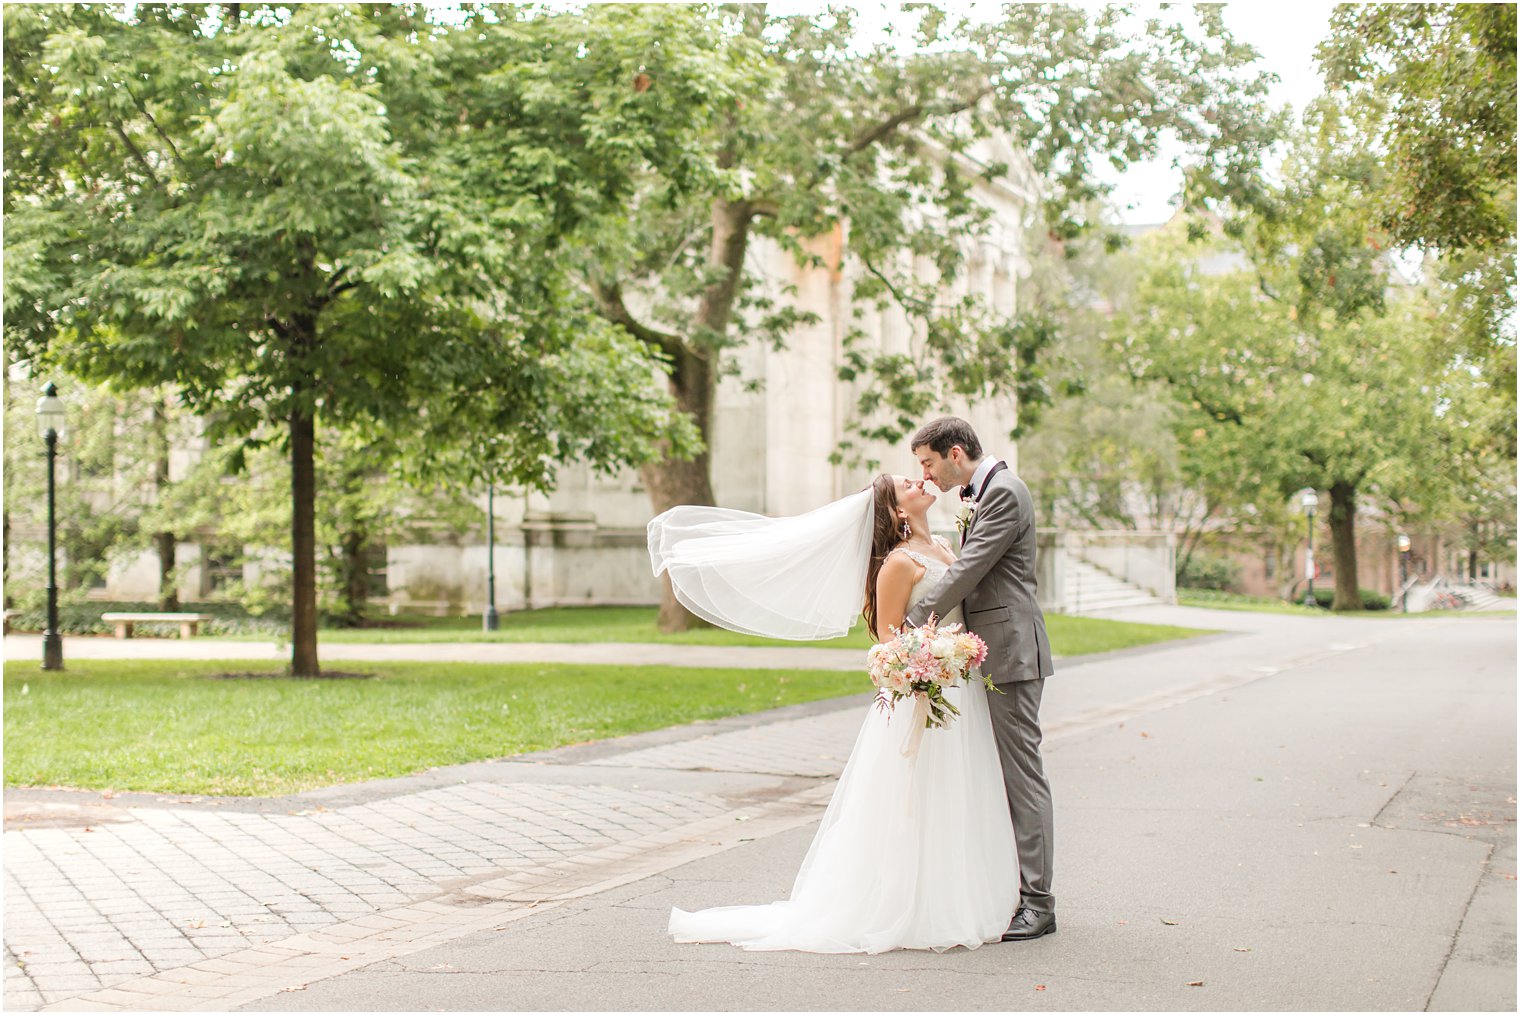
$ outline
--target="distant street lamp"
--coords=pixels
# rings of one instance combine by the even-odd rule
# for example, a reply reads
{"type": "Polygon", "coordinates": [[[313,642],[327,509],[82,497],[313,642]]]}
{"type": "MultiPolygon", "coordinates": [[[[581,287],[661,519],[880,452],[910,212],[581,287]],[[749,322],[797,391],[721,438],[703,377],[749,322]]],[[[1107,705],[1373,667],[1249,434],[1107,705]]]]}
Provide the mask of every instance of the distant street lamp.
{"type": "Polygon", "coordinates": [[[1314,517],[1318,502],[1317,493],[1312,489],[1304,489],[1301,494],[1301,504],[1306,512],[1308,545],[1305,561],[1306,592],[1304,606],[1317,606],[1314,594],[1313,584],[1315,573],[1314,548],[1313,544],[1314,532],[1314,517]]]}
{"type": "Polygon", "coordinates": [[[496,631],[499,625],[499,621],[495,603],[494,540],[494,483],[488,486],[488,588],[487,603],[483,617],[483,630],[487,632],[496,631]]]}
{"type": "Polygon", "coordinates": [[[1400,594],[1401,611],[1407,613],[1407,589],[1409,556],[1411,545],[1411,538],[1406,533],[1399,533],[1397,537],[1399,556],[1400,594]]]}
{"type": "Polygon", "coordinates": [[[46,589],[46,629],[44,634],[42,670],[63,670],[63,653],[58,621],[58,594],[56,570],[55,464],[57,445],[65,430],[66,416],[63,402],[57,395],[56,384],[48,381],[37,404],[36,412],[39,431],[46,445],[47,457],[47,478],[48,582],[46,589]]]}

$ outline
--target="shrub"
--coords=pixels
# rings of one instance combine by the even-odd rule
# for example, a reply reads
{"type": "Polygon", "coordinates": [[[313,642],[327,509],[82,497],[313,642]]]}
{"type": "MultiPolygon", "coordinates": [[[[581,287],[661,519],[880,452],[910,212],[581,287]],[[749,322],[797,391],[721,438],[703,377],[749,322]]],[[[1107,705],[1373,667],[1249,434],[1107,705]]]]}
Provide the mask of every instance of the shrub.
{"type": "Polygon", "coordinates": [[[1230,560],[1205,554],[1195,553],[1187,560],[1185,567],[1179,569],[1176,580],[1178,587],[1222,591],[1228,591],[1238,586],[1240,579],[1240,567],[1230,560]]]}
{"type": "MultiPolygon", "coordinates": [[[[215,619],[202,625],[201,632],[207,635],[264,635],[276,638],[288,636],[289,616],[269,615],[253,617],[239,604],[215,601],[181,602],[180,612],[194,612],[214,615],[215,619]]],[[[75,603],[59,602],[59,630],[62,635],[97,635],[114,633],[114,626],[101,620],[101,614],[108,612],[159,612],[157,603],[152,601],[127,601],[89,600],[75,603]]],[[[11,621],[12,630],[24,632],[42,632],[46,625],[45,605],[34,605],[28,601],[11,621]]],[[[139,633],[145,637],[161,632],[156,627],[144,626],[139,633]]],[[[163,627],[162,632],[173,633],[174,627],[163,627]]]]}
{"type": "MultiPolygon", "coordinates": [[[[1390,596],[1371,590],[1360,588],[1361,608],[1370,611],[1387,610],[1391,608],[1392,602],[1390,596]]],[[[1314,594],[1315,601],[1320,607],[1328,609],[1332,605],[1335,593],[1333,588],[1327,589],[1316,588],[1314,594]]]]}

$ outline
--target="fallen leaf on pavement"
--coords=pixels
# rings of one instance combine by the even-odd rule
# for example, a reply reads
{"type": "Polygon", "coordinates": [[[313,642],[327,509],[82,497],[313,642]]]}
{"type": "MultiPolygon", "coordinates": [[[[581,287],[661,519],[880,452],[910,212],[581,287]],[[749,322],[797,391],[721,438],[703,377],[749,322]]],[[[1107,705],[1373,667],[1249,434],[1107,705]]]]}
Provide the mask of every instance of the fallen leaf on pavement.
{"type": "Polygon", "coordinates": [[[1204,986],[1204,981],[1200,980],[1198,981],[1189,981],[1186,985],[1193,987],[1200,987],[1204,986]]]}
{"type": "Polygon", "coordinates": [[[1161,921],[1164,925],[1173,926],[1179,925],[1177,921],[1162,918],[1161,921]]]}
{"type": "Polygon", "coordinates": [[[1038,984],[1033,988],[1037,991],[1044,991],[1048,988],[1043,984],[1038,984]]]}
{"type": "Polygon", "coordinates": [[[1248,947],[1235,947],[1233,950],[1236,952],[1250,952],[1252,949],[1248,947]]]}

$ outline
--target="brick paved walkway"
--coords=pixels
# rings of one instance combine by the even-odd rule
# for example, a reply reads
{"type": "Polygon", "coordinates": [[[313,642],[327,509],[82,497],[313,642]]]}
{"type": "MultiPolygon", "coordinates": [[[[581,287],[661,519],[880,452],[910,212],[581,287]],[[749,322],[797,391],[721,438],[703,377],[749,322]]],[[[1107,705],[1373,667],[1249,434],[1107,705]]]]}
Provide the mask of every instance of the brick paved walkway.
{"type": "Polygon", "coordinates": [[[853,742],[864,710],[858,697],[824,712],[652,747],[637,746],[649,736],[625,738],[631,749],[580,759],[574,749],[512,762],[462,767],[476,777],[453,785],[411,787],[428,776],[383,783],[384,798],[329,807],[316,803],[330,790],[268,802],[77,794],[81,804],[60,803],[58,793],[7,793],[5,1006],[9,1009],[224,1008],[513,920],[537,909],[671,868],[753,837],[816,820],[853,742]]]}

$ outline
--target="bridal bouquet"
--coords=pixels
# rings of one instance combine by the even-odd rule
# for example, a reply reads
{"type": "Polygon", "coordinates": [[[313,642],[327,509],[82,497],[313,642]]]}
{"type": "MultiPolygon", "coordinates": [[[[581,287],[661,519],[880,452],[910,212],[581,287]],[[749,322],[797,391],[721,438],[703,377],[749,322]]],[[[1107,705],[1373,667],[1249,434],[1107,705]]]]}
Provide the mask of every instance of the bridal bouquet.
{"type": "MultiPolygon", "coordinates": [[[[939,628],[932,614],[923,626],[898,630],[892,639],[873,646],[868,653],[868,672],[877,691],[878,706],[886,710],[904,697],[917,698],[915,713],[921,721],[921,728],[945,728],[960,711],[942,695],[944,688],[954,686],[987,657],[987,646],[978,635],[963,630],[959,623],[939,628]]],[[[990,675],[983,680],[991,688],[990,675]]]]}

